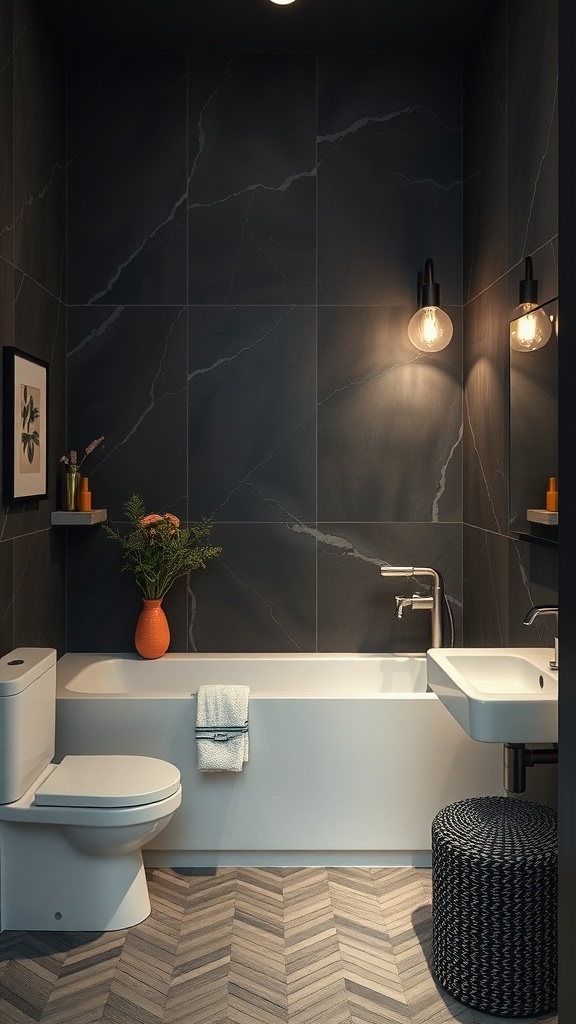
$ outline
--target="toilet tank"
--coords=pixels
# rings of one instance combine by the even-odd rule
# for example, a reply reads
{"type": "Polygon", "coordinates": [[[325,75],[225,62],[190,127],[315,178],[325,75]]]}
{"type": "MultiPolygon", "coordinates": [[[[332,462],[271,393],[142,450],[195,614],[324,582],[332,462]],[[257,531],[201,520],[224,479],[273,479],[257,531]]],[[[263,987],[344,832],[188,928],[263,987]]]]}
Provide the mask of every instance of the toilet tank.
{"type": "Polygon", "coordinates": [[[49,648],[33,648],[21,647],[0,658],[0,804],[11,803],[20,798],[54,757],[55,742],[56,674],[56,650],[49,648]]]}

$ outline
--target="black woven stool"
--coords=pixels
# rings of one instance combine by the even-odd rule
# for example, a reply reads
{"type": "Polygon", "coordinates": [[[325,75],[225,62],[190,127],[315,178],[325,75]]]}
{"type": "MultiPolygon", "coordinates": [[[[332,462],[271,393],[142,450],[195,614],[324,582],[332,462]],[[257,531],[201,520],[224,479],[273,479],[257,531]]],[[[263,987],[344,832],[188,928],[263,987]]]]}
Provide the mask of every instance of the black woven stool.
{"type": "Polygon", "coordinates": [[[459,1001],[484,1013],[510,1017],[536,1016],[555,1009],[557,997],[557,812],[548,807],[514,798],[488,797],[468,799],[445,807],[435,817],[432,824],[432,967],[439,984],[459,1001]]]}

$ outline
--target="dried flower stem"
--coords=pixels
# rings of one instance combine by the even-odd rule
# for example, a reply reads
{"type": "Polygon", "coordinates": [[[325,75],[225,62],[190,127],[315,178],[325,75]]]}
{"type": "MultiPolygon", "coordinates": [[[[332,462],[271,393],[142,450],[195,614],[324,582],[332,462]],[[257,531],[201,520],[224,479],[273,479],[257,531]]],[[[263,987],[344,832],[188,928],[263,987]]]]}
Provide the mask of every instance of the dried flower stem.
{"type": "Polygon", "coordinates": [[[101,436],[90,443],[86,448],[83,456],[80,462],[77,461],[77,450],[70,450],[69,455],[64,455],[60,457],[60,462],[75,469],[79,470],[87,456],[91,454],[100,443],[104,441],[104,436],[101,436]]]}

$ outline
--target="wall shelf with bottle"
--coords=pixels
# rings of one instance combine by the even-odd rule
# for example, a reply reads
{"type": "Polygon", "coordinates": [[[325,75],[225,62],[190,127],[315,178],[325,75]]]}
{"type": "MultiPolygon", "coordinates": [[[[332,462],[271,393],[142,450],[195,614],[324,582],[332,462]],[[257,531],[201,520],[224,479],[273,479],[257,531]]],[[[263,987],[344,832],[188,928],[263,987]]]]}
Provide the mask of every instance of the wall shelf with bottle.
{"type": "Polygon", "coordinates": [[[51,524],[54,526],[91,526],[103,522],[107,520],[107,509],[92,509],[88,511],[55,511],[51,513],[51,524]]]}

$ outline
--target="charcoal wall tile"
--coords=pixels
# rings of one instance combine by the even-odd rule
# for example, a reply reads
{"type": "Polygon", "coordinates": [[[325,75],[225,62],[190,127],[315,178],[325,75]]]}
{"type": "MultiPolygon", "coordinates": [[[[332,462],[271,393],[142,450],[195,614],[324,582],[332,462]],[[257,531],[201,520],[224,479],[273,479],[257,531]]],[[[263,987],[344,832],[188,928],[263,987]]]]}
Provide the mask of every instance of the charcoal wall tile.
{"type": "MultiPolygon", "coordinates": [[[[294,528],[294,524],[220,524],[214,525],[211,542],[224,547],[221,556],[208,562],[206,568],[192,573],[187,583],[182,579],[176,583],[163,602],[171,630],[171,651],[304,651],[315,649],[315,550],[312,527],[294,528]]],[[[69,588],[68,622],[70,650],[132,651],[134,631],[141,604],[140,595],[129,574],[121,572],[121,549],[98,528],[89,531],[71,528],[68,532],[69,588]]]]}
{"type": "Polygon", "coordinates": [[[14,590],[13,583],[13,542],[3,540],[3,532],[5,517],[0,518],[0,650],[3,655],[13,649],[14,590]]]}
{"type": "Polygon", "coordinates": [[[2,128],[2,145],[0,149],[0,256],[12,262],[13,258],[13,81],[13,0],[0,0],[0,124],[2,128]]]}
{"type": "Polygon", "coordinates": [[[40,531],[21,537],[14,541],[13,586],[13,646],[55,647],[60,657],[66,651],[65,619],[63,614],[65,587],[65,546],[63,534],[49,529],[40,531]]]}
{"type": "Polygon", "coordinates": [[[557,623],[555,616],[539,616],[531,627],[523,626],[523,621],[530,607],[537,605],[558,605],[558,556],[556,548],[545,544],[523,542],[518,539],[509,541],[508,558],[508,570],[510,583],[509,596],[509,642],[511,646],[554,646],[554,636],[558,636],[557,623]]]}
{"type": "Polygon", "coordinates": [[[463,560],[464,564],[463,587],[464,625],[463,633],[464,647],[508,646],[508,550],[510,542],[506,537],[493,532],[465,525],[463,532],[463,560]]]}
{"type": "Polygon", "coordinates": [[[523,619],[531,606],[537,604],[557,604],[557,551],[546,544],[526,543],[476,528],[464,526],[464,646],[553,646],[557,631],[554,617],[539,618],[531,629],[523,625],[523,619]]]}
{"type": "Polygon", "coordinates": [[[498,2],[491,7],[479,25],[464,62],[464,98],[466,115],[464,125],[464,158],[465,170],[464,203],[464,297],[467,302],[505,274],[508,268],[508,240],[502,227],[507,221],[508,189],[507,158],[508,109],[507,90],[507,4],[498,2]]]}
{"type": "Polygon", "coordinates": [[[90,457],[85,469],[91,479],[94,507],[106,507],[114,520],[123,517],[122,505],[134,492],[139,493],[150,511],[170,511],[184,519],[186,513],[186,307],[96,307],[69,307],[68,356],[68,444],[81,452],[96,437],[104,435],[105,441],[90,457]]]}
{"type": "MultiPolygon", "coordinates": [[[[103,296],[79,292],[69,315],[69,442],[80,448],[100,432],[107,442],[90,463],[93,492],[116,519],[127,495],[137,489],[150,511],[172,510],[182,518],[214,517],[214,537],[222,537],[224,556],[170,595],[175,617],[187,620],[186,643],[189,650],[315,650],[319,643],[316,616],[332,606],[331,590],[317,586],[318,519],[422,521],[433,531],[461,519],[461,351],[460,296],[461,171],[460,68],[454,60],[430,82],[419,58],[364,59],[291,54],[195,54],[188,59],[188,337],[183,347],[181,306],[165,309],[136,257],[130,265],[139,284],[111,306],[103,296]],[[405,326],[416,307],[417,275],[428,255],[434,257],[444,300],[455,320],[454,342],[440,355],[424,358],[408,345],[405,326]],[[335,305],[317,310],[316,257],[319,243],[349,275],[352,293],[359,281],[390,273],[379,307],[352,308],[338,283],[335,305]],[[317,162],[329,189],[359,181],[357,249],[316,214],[317,162]],[[372,207],[363,180],[381,162],[390,188],[380,208],[372,207]],[[377,264],[361,233],[380,216],[388,261],[377,264]],[[316,128],[316,66],[321,60],[321,127],[316,128]],[[353,119],[368,117],[355,131],[353,119]]],[[[112,162],[88,163],[99,138],[114,142],[137,74],[149,71],[151,58],[114,59],[111,75],[92,57],[76,60],[71,77],[71,137],[81,144],[71,149],[71,253],[75,244],[76,206],[92,225],[111,181],[112,162]]],[[[179,109],[159,127],[159,99],[140,95],[137,114],[149,125],[149,145],[175,152],[181,128],[179,109]]],[[[83,579],[70,567],[70,641],[76,649],[89,643],[91,618],[78,618],[83,579]]],[[[134,613],[121,611],[118,623],[107,627],[106,644],[126,644],[132,635],[134,613]]],[[[125,244],[125,222],[101,221],[112,252],[125,244]]],[[[97,567],[92,603],[98,610],[106,603],[110,583],[97,567]]],[[[159,57],[154,65],[154,82],[179,64],[159,57]]],[[[154,189],[141,216],[161,219],[154,189]]],[[[97,243],[88,257],[97,269],[106,259],[97,243]]],[[[142,176],[149,182],[149,160],[136,148],[142,176]]],[[[346,217],[347,191],[338,193],[338,209],[346,217]]],[[[136,189],[131,213],[144,201],[136,189]]]]}
{"type": "Polygon", "coordinates": [[[284,523],[216,523],[210,540],[223,548],[221,556],[207,564],[206,570],[198,570],[190,576],[188,609],[189,621],[188,649],[202,651],[306,652],[316,650],[316,537],[314,524],[288,522],[284,523]]]}
{"type": "Polygon", "coordinates": [[[422,354],[410,344],[406,330],[412,311],[404,307],[356,307],[320,307],[318,321],[318,471],[319,517],[330,520],[399,521],[425,520],[434,522],[461,519],[461,341],[458,309],[449,309],[456,325],[452,344],[436,354],[422,354]]]}
{"type": "Polygon", "coordinates": [[[482,140],[472,137],[466,148],[465,265],[469,268],[471,300],[464,309],[464,523],[464,562],[465,642],[472,644],[550,645],[552,623],[545,621],[529,637],[521,622],[531,603],[556,603],[557,549],[551,544],[527,543],[510,534],[508,518],[509,458],[509,318],[519,299],[519,280],[525,276],[525,257],[532,254],[541,302],[557,296],[557,105],[556,2],[510,2],[489,4],[483,23],[466,53],[465,65],[470,71],[465,92],[465,124],[482,125],[482,140]],[[503,79],[507,82],[505,104],[501,100],[503,79]]]}
{"type": "MultiPolygon", "coordinates": [[[[406,610],[400,621],[395,616],[395,595],[430,594],[430,581],[425,578],[387,578],[380,575],[380,565],[414,565],[433,568],[442,575],[455,626],[456,646],[461,645],[461,612],[462,536],[460,524],[388,523],[318,523],[318,649],[326,651],[401,652],[424,652],[431,644],[430,612],[406,610]]],[[[450,637],[449,622],[445,616],[446,638],[450,637]]]]}
{"type": "Polygon", "coordinates": [[[315,56],[294,54],[260,54],[210,55],[194,54],[189,67],[189,302],[206,304],[315,302],[315,222],[316,210],[315,125],[315,56]]]}
{"type": "MultiPolygon", "coordinates": [[[[122,554],[120,544],[109,538],[99,525],[89,529],[78,527],[67,527],[68,589],[67,615],[68,623],[68,650],[98,652],[134,652],[134,635],[138,617],[142,607],[142,595],[130,574],[122,571],[122,554]]],[[[180,578],[163,601],[171,633],[169,652],[187,651],[186,582],[180,578]]]]}
{"type": "Polygon", "coordinates": [[[48,424],[47,499],[39,501],[41,515],[38,522],[39,528],[48,528],[50,521],[50,513],[58,507],[58,494],[59,456],[64,451],[65,437],[66,390],[66,309],[64,303],[29,277],[16,272],[16,291],[14,305],[14,336],[17,347],[47,362],[49,386],[48,403],[48,424]]]}
{"type": "Polygon", "coordinates": [[[186,211],[187,189],[186,156],[186,55],[82,55],[70,55],[68,67],[68,259],[68,302],[73,303],[186,303],[186,211]]]}
{"type": "MultiPolygon", "coordinates": [[[[14,319],[14,278],[15,274],[13,264],[0,256],[0,335],[5,345],[14,345],[14,333],[13,329],[14,319]]],[[[3,444],[0,444],[0,488],[3,482],[3,444]]],[[[3,358],[0,357],[0,394],[3,394],[3,358]]]]}
{"type": "Polygon", "coordinates": [[[464,307],[464,333],[466,341],[464,352],[464,521],[498,533],[508,533],[508,462],[509,350],[507,284],[506,279],[496,283],[464,307]]]}
{"type": "MultiPolygon", "coordinates": [[[[11,295],[10,320],[13,326],[13,344],[27,353],[48,363],[48,415],[47,498],[13,502],[6,508],[3,535],[7,539],[47,528],[50,524],[50,514],[58,505],[58,457],[63,449],[66,405],[65,388],[65,342],[66,314],[64,304],[31,278],[10,268],[2,276],[13,281],[13,298],[11,295]]],[[[10,336],[6,336],[7,343],[12,343],[10,336]]]]}
{"type": "Polygon", "coordinates": [[[330,304],[405,304],[415,301],[417,273],[428,257],[433,257],[444,303],[451,305],[461,302],[462,171],[461,166],[461,70],[459,54],[453,53],[444,63],[423,54],[387,53],[384,59],[381,54],[319,55],[318,144],[318,260],[319,302],[330,304]]]}
{"type": "Polygon", "coordinates": [[[65,75],[64,56],[57,47],[37,7],[31,10],[31,4],[14,4],[14,37],[17,42],[14,51],[14,258],[16,266],[56,296],[63,298],[65,246],[65,75]]]}
{"type": "Polygon", "coordinates": [[[558,124],[557,67],[557,0],[509,0],[508,56],[509,106],[508,137],[508,186],[510,198],[508,235],[509,243],[509,267],[533,252],[557,234],[558,124]]]}
{"type": "Polygon", "coordinates": [[[54,460],[64,437],[65,407],[65,307],[60,300],[63,271],[63,242],[65,230],[64,181],[65,101],[63,57],[44,21],[41,4],[0,0],[0,121],[3,129],[0,162],[0,323],[2,344],[15,346],[49,363],[48,498],[14,502],[0,506],[0,655],[19,645],[40,645],[65,650],[64,537],[50,530],[50,510],[55,507],[54,460]]]}
{"type": "Polygon", "coordinates": [[[315,518],[315,372],[316,357],[314,308],[302,307],[243,307],[236,309],[206,306],[189,309],[188,405],[189,515],[193,520],[209,514],[219,520],[240,521],[306,520],[315,518]]]}

